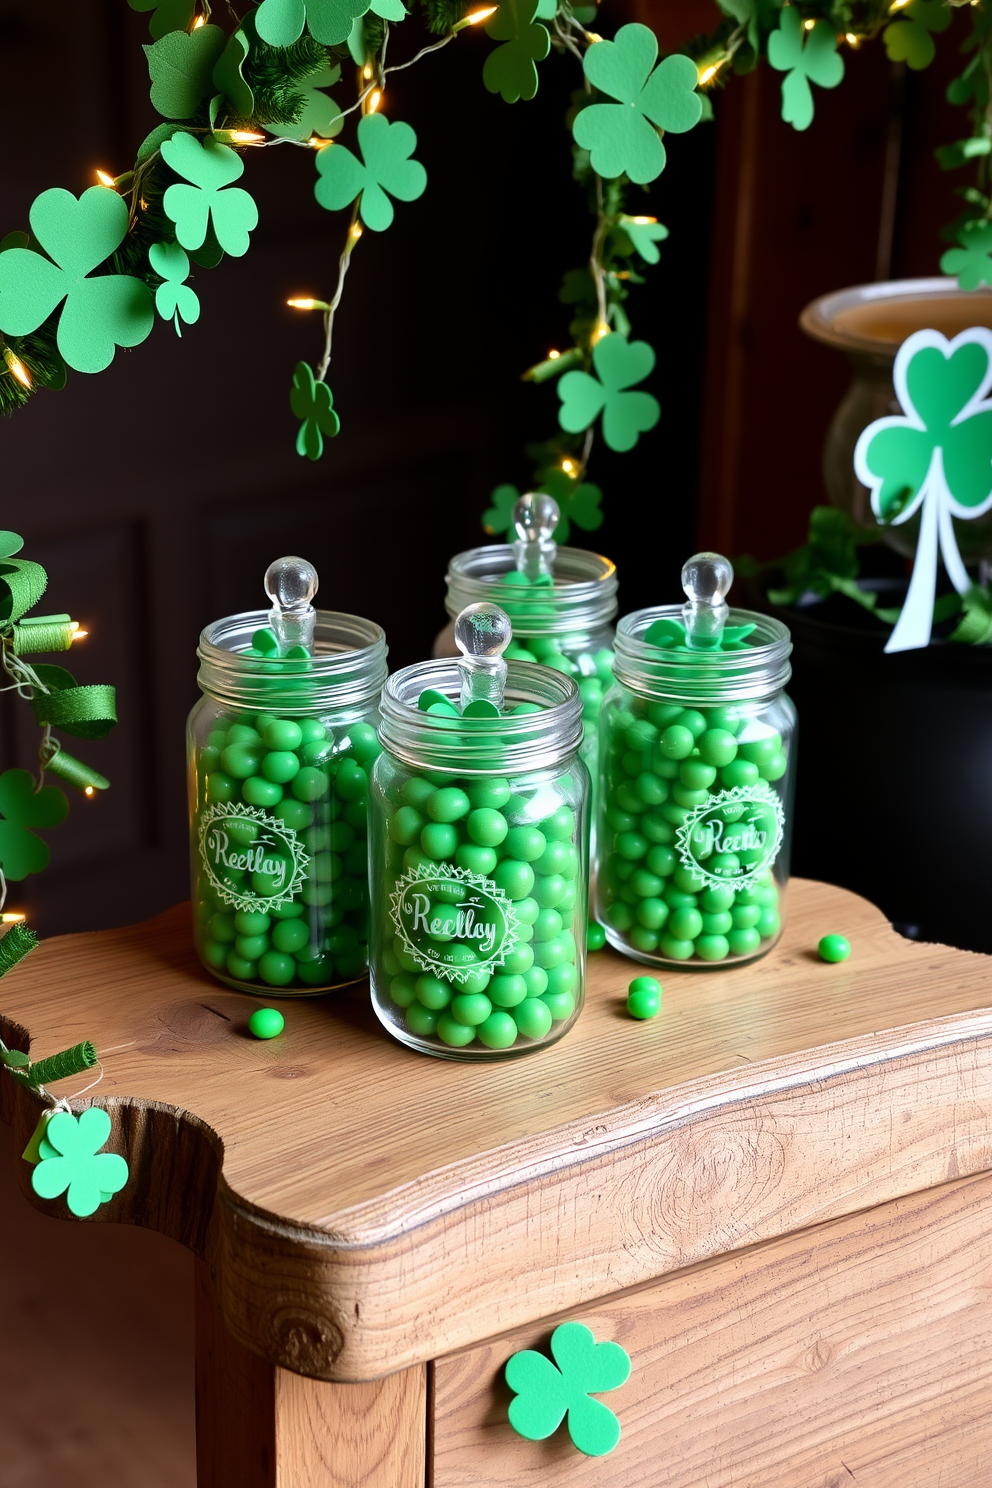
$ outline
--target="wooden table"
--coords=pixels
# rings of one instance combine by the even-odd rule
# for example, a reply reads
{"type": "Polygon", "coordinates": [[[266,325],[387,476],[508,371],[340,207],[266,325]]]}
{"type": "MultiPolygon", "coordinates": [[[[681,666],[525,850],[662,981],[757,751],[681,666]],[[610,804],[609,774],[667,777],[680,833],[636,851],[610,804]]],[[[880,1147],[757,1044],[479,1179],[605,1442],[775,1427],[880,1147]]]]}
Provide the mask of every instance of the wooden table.
{"type": "MultiPolygon", "coordinates": [[[[108,1147],[128,1156],[129,1184],[93,1218],[158,1228],[197,1253],[197,1396],[199,1488],[565,1488],[847,1488],[978,1488],[992,1477],[992,1026],[989,958],[900,939],[872,906],[843,891],[800,880],[790,890],[790,923],[775,953],[736,971],[667,973],[662,1015],[639,1024],[624,1013],[625,986],[637,969],[609,951],[591,957],[587,1006],[574,1031],[546,1054],[488,1067],[436,1061],[407,1052],[378,1029],[362,986],[339,996],[287,1004],[284,1036],[260,1043],[246,1033],[254,1000],[211,982],[194,961],[184,906],[140,927],[48,940],[0,984],[3,1038],[40,1056],[89,1036],[107,1053],[103,1083],[77,1105],[103,1104],[115,1123],[108,1147]],[[621,1445],[607,1458],[582,1457],[562,1429],[543,1444],[517,1438],[507,1424],[502,1365],[520,1347],[545,1347],[553,1325],[573,1317],[628,1348],[634,1373],[608,1400],[623,1422],[621,1445]],[[814,955],[819,935],[835,929],[851,938],[851,961],[827,966],[814,955]]],[[[38,1103],[7,1077],[0,1096],[21,1148],[37,1120],[38,1103]]],[[[20,1187],[33,1202],[28,1164],[17,1161],[20,1187]]]]}

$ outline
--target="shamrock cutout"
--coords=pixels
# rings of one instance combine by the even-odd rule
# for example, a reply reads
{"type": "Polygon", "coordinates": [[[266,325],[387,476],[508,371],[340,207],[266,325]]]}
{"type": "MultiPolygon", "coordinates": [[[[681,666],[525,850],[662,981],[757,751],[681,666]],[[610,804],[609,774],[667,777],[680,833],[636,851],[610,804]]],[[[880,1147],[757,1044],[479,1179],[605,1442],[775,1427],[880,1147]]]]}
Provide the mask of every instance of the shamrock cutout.
{"type": "Polygon", "coordinates": [[[297,453],[312,460],[318,460],[323,452],[323,436],[334,437],[339,432],[340,421],[332,406],[333,402],[331,391],[324,381],[317,381],[309,365],[301,360],[296,366],[290,398],[291,407],[295,416],[303,421],[296,440],[297,453]]]}
{"type": "Polygon", "coordinates": [[[12,531],[0,530],[0,561],[10,557],[23,549],[24,539],[12,531]]]}
{"type": "Polygon", "coordinates": [[[369,0],[263,0],[255,16],[255,27],[262,40],[275,47],[286,47],[298,40],[306,26],[317,41],[330,46],[337,45],[347,40],[355,19],[370,10],[369,0]]]}
{"type": "Polygon", "coordinates": [[[200,102],[214,90],[213,72],[227,44],[224,32],[216,25],[203,25],[188,35],[181,31],[170,32],[152,45],[144,45],[151,81],[150,100],[157,112],[169,119],[188,119],[194,114],[200,102]]]}
{"type": "Polygon", "coordinates": [[[13,248],[0,255],[0,330],[21,336],[37,329],[65,299],[57,331],[57,347],[65,362],[78,371],[96,373],[111,364],[117,346],[132,347],[145,340],[155,320],[150,293],[139,278],[117,274],[86,277],[114,253],[128,234],[127,205],[115,191],[99,185],[86,190],[78,200],[68,191],[53,187],[36,198],[29,213],[32,233],[49,258],[31,249],[13,248]]]}
{"type": "Polygon", "coordinates": [[[161,154],[171,168],[193,185],[175,184],[168,187],[163,198],[164,212],[175,224],[178,241],[185,249],[198,249],[204,245],[211,224],[219,247],[233,256],[242,256],[249,248],[249,234],[258,224],[257,206],[249,193],[241,188],[223,189],[242,176],[245,167],[236,152],[209,136],[203,143],[184,131],[161,143],[161,154]]]}
{"type": "Polygon", "coordinates": [[[878,419],[863,429],[854,452],[856,477],[870,490],[872,508],[881,523],[902,524],[919,511],[920,524],[915,560],[906,601],[885,651],[912,649],[927,645],[931,635],[938,549],[954,588],[963,596],[973,587],[958,550],[952,519],[970,520],[992,508],[992,401],[986,397],[992,387],[992,330],[975,326],[950,340],[930,328],[914,333],[899,347],[892,378],[903,413],[878,419]]]}
{"type": "Polygon", "coordinates": [[[817,20],[810,30],[806,31],[799,10],[793,5],[787,5],[781,12],[778,29],[769,35],[767,46],[768,60],[773,69],[787,73],[782,85],[782,118],[799,131],[807,129],[812,122],[814,110],[811,81],[826,89],[839,85],[844,75],[844,62],[837,50],[837,37],[832,24],[825,20],[817,20]]]}
{"type": "Polygon", "coordinates": [[[621,216],[620,223],[623,231],[629,239],[634,249],[646,263],[657,264],[661,256],[656,244],[666,239],[669,235],[667,227],[657,221],[647,218],[621,216]]]}
{"type": "Polygon", "coordinates": [[[593,172],[610,179],[626,174],[631,181],[642,184],[654,180],[665,168],[666,152],[657,129],[680,133],[692,129],[702,116],[702,102],[695,90],[698,80],[696,65],[680,53],[667,57],[655,68],[659,43],[650,28],[636,23],[621,27],[614,42],[597,42],[587,49],[584,61],[585,75],[598,91],[620,101],[612,104],[598,103],[579,109],[573,124],[573,136],[581,148],[590,150],[593,172]]]}
{"type": "Polygon", "coordinates": [[[40,872],[47,866],[50,855],[49,846],[27,828],[47,828],[59,824],[68,813],[68,802],[63,792],[55,786],[46,786],[36,792],[34,779],[26,769],[9,769],[0,774],[0,868],[8,880],[23,880],[28,874],[40,872]]]}
{"type": "Polygon", "coordinates": [[[509,1423],[517,1433],[528,1440],[542,1440],[552,1435],[565,1417],[572,1443],[587,1456],[602,1456],[613,1450],[619,1441],[622,1428],[612,1409],[591,1398],[592,1394],[612,1390],[624,1384],[630,1376],[630,1360],[625,1350],[614,1342],[597,1343],[590,1329],[581,1323],[567,1322],[556,1328],[549,1343],[556,1364],[534,1350],[523,1350],[511,1356],[505,1367],[505,1380],[516,1397],[509,1406],[509,1423]]]}
{"type": "Polygon", "coordinates": [[[329,211],[347,207],[360,194],[359,212],[366,226],[375,231],[387,230],[394,220],[394,209],[387,192],[401,201],[413,201],[421,196],[426,187],[427,175],[423,164],[410,158],[417,143],[415,131],[404,122],[390,123],[380,112],[363,116],[357,127],[357,138],[364,164],[345,146],[334,144],[319,151],[316,163],[319,179],[315,187],[316,200],[329,211]]]}
{"type": "MultiPolygon", "coordinates": [[[[243,30],[238,30],[230,37],[225,48],[213,69],[211,79],[213,85],[230,104],[238,117],[249,120],[253,114],[255,106],[253,90],[244,78],[242,69],[249,55],[249,43],[243,30]]],[[[210,113],[213,124],[214,113],[210,113]]]]}
{"type": "Polygon", "coordinates": [[[171,32],[188,30],[195,8],[195,0],[128,0],[129,7],[136,11],[154,11],[149,24],[149,32],[152,37],[158,39],[171,32]]]}
{"type": "Polygon", "coordinates": [[[599,339],[593,348],[592,359],[596,376],[577,370],[566,372],[558,381],[558,392],[562,402],[558,417],[561,428],[576,434],[589,427],[601,412],[603,434],[609,448],[622,452],[633,449],[640,434],[653,428],[660,418],[660,406],[652,394],[626,391],[651,374],[655,364],[655,352],[643,341],[628,343],[626,335],[611,333],[599,339]]]}
{"type": "Polygon", "coordinates": [[[341,71],[340,64],[323,68],[307,79],[300,89],[303,100],[302,110],[297,122],[289,124],[267,124],[263,126],[267,133],[275,136],[305,141],[315,136],[326,139],[338,134],[343,126],[343,119],[338,103],[321,89],[332,86],[340,80],[341,71]]]}
{"type": "Polygon", "coordinates": [[[949,249],[941,256],[940,267],[943,273],[956,276],[960,287],[964,290],[975,290],[982,284],[992,284],[992,223],[983,222],[965,224],[957,235],[960,246],[949,249]]]}
{"type": "Polygon", "coordinates": [[[511,103],[520,99],[529,100],[535,96],[538,85],[536,62],[547,57],[550,47],[550,37],[546,27],[534,21],[539,0],[502,0],[495,14],[485,27],[488,36],[502,44],[486,58],[483,70],[483,82],[488,91],[501,94],[504,101],[511,103]]]}
{"type": "MultiPolygon", "coordinates": [[[[557,469],[545,472],[540,482],[531,488],[535,492],[551,495],[558,504],[561,516],[553,534],[554,540],[560,544],[567,544],[571,535],[571,522],[585,531],[597,530],[605,519],[600,509],[602,490],[592,483],[577,483],[565,472],[557,469]]],[[[490,493],[493,505],[485,510],[482,517],[483,528],[490,536],[506,531],[509,541],[513,540],[513,509],[521,494],[513,484],[501,484],[490,493]]]]}
{"type": "Polygon", "coordinates": [[[41,1159],[32,1174],[32,1187],[38,1196],[47,1200],[55,1199],[67,1191],[67,1205],[76,1217],[87,1217],[124,1187],[129,1175],[128,1164],[121,1155],[98,1152],[110,1136],[111,1120],[106,1111],[98,1107],[89,1107],[77,1118],[70,1111],[59,1110],[48,1122],[38,1148],[41,1159]]]}
{"type": "Polygon", "coordinates": [[[909,4],[899,10],[897,19],[888,25],[883,33],[887,55],[891,61],[904,61],[911,70],[922,70],[929,65],[935,54],[935,46],[931,33],[945,31],[951,22],[952,12],[944,0],[910,0],[909,4]]]}
{"type": "Polygon", "coordinates": [[[163,242],[152,244],[149,249],[149,261],[152,268],[164,281],[155,291],[156,308],[162,319],[173,319],[177,335],[181,336],[180,318],[188,324],[193,324],[198,320],[200,312],[199,300],[194,291],[183,282],[188,276],[190,269],[189,259],[181,247],[175,243],[163,242]]]}

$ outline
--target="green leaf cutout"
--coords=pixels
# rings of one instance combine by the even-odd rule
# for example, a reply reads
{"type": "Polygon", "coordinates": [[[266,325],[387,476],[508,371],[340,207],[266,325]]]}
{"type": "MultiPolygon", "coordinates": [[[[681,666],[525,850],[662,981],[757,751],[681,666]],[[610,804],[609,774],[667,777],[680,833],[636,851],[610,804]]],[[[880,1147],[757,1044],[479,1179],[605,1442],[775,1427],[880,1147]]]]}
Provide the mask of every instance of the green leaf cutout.
{"type": "Polygon", "coordinates": [[[194,290],[184,283],[190,271],[189,259],[180,245],[176,243],[159,242],[151,245],[149,249],[149,261],[152,268],[165,281],[155,290],[155,305],[160,316],[164,319],[173,321],[177,335],[181,335],[180,320],[192,325],[199,319],[200,305],[194,290]]]}
{"type": "Polygon", "coordinates": [[[323,452],[323,436],[334,438],[340,430],[340,421],[332,406],[333,402],[331,391],[325,382],[317,382],[309,365],[301,360],[296,366],[290,398],[290,405],[295,416],[302,421],[296,443],[297,453],[311,460],[318,460],[323,452]]]}
{"type": "Polygon", "coordinates": [[[129,1175],[128,1164],[121,1155],[99,1152],[111,1133],[111,1120],[106,1111],[98,1107],[89,1107],[78,1118],[70,1112],[59,1110],[49,1121],[38,1147],[41,1160],[32,1172],[32,1187],[39,1197],[50,1201],[66,1193],[69,1210],[77,1217],[86,1217],[124,1187],[129,1175]]]}
{"type": "Polygon", "coordinates": [[[483,82],[488,91],[500,94],[505,102],[512,103],[520,99],[529,100],[536,95],[538,84],[536,62],[547,57],[550,47],[550,37],[546,26],[534,22],[539,0],[501,0],[498,8],[485,27],[488,37],[503,43],[486,58],[483,70],[483,82]]]}
{"type": "Polygon", "coordinates": [[[668,228],[659,222],[623,216],[620,221],[622,229],[629,239],[634,249],[646,263],[657,264],[660,260],[660,253],[656,244],[668,238],[669,234],[668,228]]]}
{"type": "Polygon", "coordinates": [[[248,251],[250,233],[258,224],[256,203],[248,192],[230,185],[242,176],[245,166],[235,151],[211,137],[201,142],[189,133],[180,133],[161,145],[161,154],[169,166],[191,184],[172,184],[163,196],[163,210],[176,226],[177,239],[183,248],[193,250],[203,247],[210,225],[221,249],[234,256],[241,256],[248,251]]]}
{"type": "Polygon", "coordinates": [[[808,128],[813,119],[814,105],[810,82],[825,88],[833,88],[841,82],[844,74],[844,61],[837,51],[838,39],[832,23],[819,19],[807,32],[799,11],[793,4],[782,9],[778,29],[770,34],[767,45],[768,60],[773,69],[787,73],[782,84],[782,118],[800,132],[808,128]]]}
{"type": "Polygon", "coordinates": [[[149,33],[153,38],[158,39],[171,32],[187,30],[192,20],[195,8],[195,0],[127,0],[130,8],[139,12],[154,11],[149,23],[149,33]]]}
{"type": "Polygon", "coordinates": [[[340,63],[327,67],[312,75],[298,88],[304,99],[303,107],[299,120],[294,124],[269,124],[262,126],[270,135],[304,141],[314,136],[327,139],[337,135],[343,126],[343,120],[339,106],[323,89],[335,85],[340,79],[341,72],[340,63]]]}
{"type": "Polygon", "coordinates": [[[238,30],[229,39],[212,72],[212,83],[229,102],[237,117],[247,120],[253,115],[255,106],[253,91],[243,76],[242,68],[249,54],[249,45],[245,32],[238,30]]]}
{"type": "Polygon", "coordinates": [[[509,1423],[520,1436],[533,1441],[549,1438],[567,1415],[567,1430],[575,1447],[587,1456],[602,1456],[613,1450],[619,1442],[622,1428],[614,1412],[591,1396],[621,1387],[630,1376],[630,1360],[625,1350],[614,1342],[596,1342],[590,1329],[579,1322],[566,1322],[554,1330],[550,1343],[554,1364],[543,1354],[527,1349],[512,1355],[505,1367],[505,1380],[515,1396],[509,1407],[509,1423]]]}
{"type": "Polygon", "coordinates": [[[977,289],[982,284],[992,285],[992,222],[971,223],[963,227],[958,235],[959,246],[948,250],[941,256],[940,267],[943,273],[956,276],[961,289],[969,291],[977,289]]]}
{"type": "Polygon", "coordinates": [[[951,24],[952,12],[944,0],[910,0],[909,4],[899,10],[897,18],[887,26],[883,34],[887,55],[891,61],[903,61],[910,69],[921,70],[927,67],[934,58],[935,46],[931,33],[941,33],[951,24]]]}
{"type": "Polygon", "coordinates": [[[656,179],[666,166],[666,152],[657,130],[684,133],[698,124],[703,107],[696,89],[698,78],[696,65],[680,53],[667,57],[655,68],[659,44],[650,28],[636,23],[621,27],[614,42],[598,42],[588,48],[584,61],[585,76],[599,92],[619,101],[615,103],[594,103],[579,110],[573,123],[573,134],[578,146],[591,152],[592,170],[609,180],[624,174],[640,185],[656,179]]]}
{"type": "Polygon", "coordinates": [[[154,108],[167,119],[188,120],[195,113],[200,101],[214,91],[213,71],[226,45],[225,34],[218,26],[205,25],[190,33],[172,31],[153,44],[144,46],[151,80],[150,98],[154,108]]]}
{"type": "Polygon", "coordinates": [[[24,541],[20,535],[8,530],[0,530],[0,561],[10,558],[23,549],[24,541]]]}
{"type": "Polygon", "coordinates": [[[263,0],[255,16],[256,29],[262,40],[275,47],[286,47],[298,40],[306,26],[317,41],[325,45],[337,45],[348,40],[355,19],[366,13],[370,7],[369,0],[263,0]]]}
{"type": "Polygon", "coordinates": [[[578,433],[588,428],[601,413],[604,439],[610,448],[624,453],[636,445],[639,435],[654,427],[660,416],[660,406],[652,394],[627,390],[649,376],[655,366],[655,353],[647,343],[642,341],[628,343],[626,336],[612,332],[598,340],[591,353],[596,376],[580,370],[567,371],[558,381],[558,393],[563,403],[558,414],[561,427],[571,433],[578,433]]]}
{"type": "Polygon", "coordinates": [[[387,230],[394,220],[394,208],[389,195],[409,203],[422,195],[427,183],[427,172],[421,163],[410,158],[417,144],[415,131],[402,121],[391,124],[381,112],[362,117],[357,128],[357,141],[362,154],[362,162],[345,146],[334,144],[318,151],[316,166],[319,178],[315,186],[315,198],[327,210],[337,210],[348,206],[360,195],[359,211],[364,224],[373,231],[387,230]]]}
{"type": "MultiPolygon", "coordinates": [[[[586,531],[594,531],[602,526],[604,518],[601,508],[602,490],[596,484],[584,482],[577,483],[565,472],[558,470],[545,471],[539,481],[529,488],[535,492],[551,495],[558,504],[561,516],[552,536],[558,544],[567,544],[570,540],[572,523],[586,531]]],[[[521,494],[515,485],[503,484],[494,489],[491,494],[492,506],[484,511],[481,521],[484,529],[490,536],[505,532],[509,541],[513,541],[513,507],[521,494]]]]}
{"type": "Polygon", "coordinates": [[[28,828],[48,828],[59,824],[68,813],[68,801],[63,792],[55,786],[45,786],[36,792],[34,778],[27,770],[9,769],[0,774],[0,867],[8,880],[18,881],[33,873],[41,872],[48,864],[50,853],[47,845],[28,828]]]}
{"type": "Polygon", "coordinates": [[[113,360],[116,347],[134,347],[147,337],[155,320],[150,292],[138,278],[116,274],[86,277],[115,252],[128,234],[127,205],[114,190],[99,185],[86,190],[79,199],[64,189],[54,187],[38,196],[29,211],[32,233],[49,258],[29,249],[13,248],[0,255],[0,330],[21,336],[37,329],[65,301],[58,324],[57,347],[65,362],[78,371],[93,373],[104,370],[113,360]]]}

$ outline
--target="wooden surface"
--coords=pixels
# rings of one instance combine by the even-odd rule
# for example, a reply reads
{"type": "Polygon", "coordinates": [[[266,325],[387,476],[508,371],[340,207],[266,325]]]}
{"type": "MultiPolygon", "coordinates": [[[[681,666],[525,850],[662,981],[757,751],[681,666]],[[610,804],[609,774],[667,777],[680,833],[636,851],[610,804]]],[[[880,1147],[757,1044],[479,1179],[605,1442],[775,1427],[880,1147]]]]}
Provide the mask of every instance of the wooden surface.
{"type": "MultiPolygon", "coordinates": [[[[866,902],[821,884],[793,883],[789,925],[779,947],[765,959],[731,971],[665,973],[664,1012],[651,1023],[635,1023],[622,1010],[625,985],[637,968],[608,951],[591,958],[587,1007],[572,1033],[546,1053],[491,1067],[436,1061],[406,1051],[379,1030],[362,987],[335,998],[286,1004],[287,1032],[275,1042],[254,1042],[245,1031],[254,1000],[213,983],[193,959],[184,907],[141,927],[47,941],[0,984],[6,1038],[42,1054],[89,1036],[107,1053],[105,1080],[93,1095],[115,1118],[110,1146],[127,1153],[133,1174],[126,1188],[96,1218],[148,1225],[181,1239],[206,1258],[224,1322],[241,1342],[295,1373],[334,1380],[374,1379],[712,1256],[992,1167],[992,1021],[988,958],[901,940],[866,902]],[[840,929],[855,947],[849,963],[827,966],[812,951],[821,933],[840,929]]],[[[0,1096],[24,1141],[37,1115],[25,1093],[4,1080],[0,1096]]]]}
{"type": "Polygon", "coordinates": [[[544,1443],[517,1438],[508,1423],[504,1364],[518,1348],[545,1348],[557,1318],[436,1364],[434,1488],[785,1488],[975,1488],[988,1483],[992,1453],[992,1225],[992,1178],[983,1174],[707,1262],[630,1294],[567,1315],[585,1321],[598,1340],[613,1339],[629,1350],[634,1367],[626,1386],[599,1397],[616,1412],[623,1428],[619,1445],[607,1458],[587,1459],[572,1446],[564,1426],[544,1443]]]}

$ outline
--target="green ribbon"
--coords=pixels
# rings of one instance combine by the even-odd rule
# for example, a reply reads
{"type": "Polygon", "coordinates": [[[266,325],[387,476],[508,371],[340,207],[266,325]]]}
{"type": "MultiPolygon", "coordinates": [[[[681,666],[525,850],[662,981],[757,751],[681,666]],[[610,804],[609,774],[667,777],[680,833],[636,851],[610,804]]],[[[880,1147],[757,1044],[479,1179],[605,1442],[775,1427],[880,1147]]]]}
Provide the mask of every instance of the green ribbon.
{"type": "Polygon", "coordinates": [[[47,586],[47,573],[40,565],[28,560],[10,559],[0,564],[0,624],[5,625],[18,620],[28,610],[39,602],[47,586]],[[3,589],[8,592],[3,597],[3,589]]]}
{"type": "Polygon", "coordinates": [[[32,1086],[45,1085],[92,1068],[97,1064],[97,1051],[92,1041],[84,1041],[72,1047],[40,1061],[32,1063],[29,1068],[28,1075],[32,1086]]]}
{"type": "Polygon", "coordinates": [[[39,682],[50,690],[47,694],[36,693],[31,702],[32,713],[39,724],[54,726],[76,737],[94,739],[104,737],[117,722],[114,686],[105,684],[78,685],[70,673],[63,668],[53,665],[41,664],[33,668],[39,682]]]}
{"type": "Polygon", "coordinates": [[[39,937],[26,924],[18,922],[11,925],[0,939],[0,978],[37,946],[39,937]]]}

